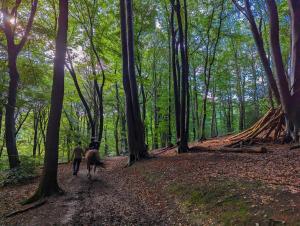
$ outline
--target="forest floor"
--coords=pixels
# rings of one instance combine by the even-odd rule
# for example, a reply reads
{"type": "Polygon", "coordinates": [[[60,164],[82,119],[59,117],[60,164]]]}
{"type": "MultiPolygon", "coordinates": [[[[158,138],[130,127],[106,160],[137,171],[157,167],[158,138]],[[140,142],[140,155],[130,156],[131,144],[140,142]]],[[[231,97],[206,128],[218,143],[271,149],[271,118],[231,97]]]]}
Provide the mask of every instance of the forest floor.
{"type": "MultiPolygon", "coordinates": [[[[98,169],[96,175],[92,175],[92,180],[88,180],[86,175],[85,164],[81,164],[81,171],[77,177],[71,175],[71,164],[59,165],[59,180],[61,187],[66,191],[65,195],[49,198],[45,204],[35,209],[8,218],[4,217],[15,210],[23,208],[19,203],[31,194],[37,188],[38,178],[24,185],[0,188],[0,225],[47,225],[51,224],[100,225],[282,225],[300,225],[300,149],[290,151],[288,145],[265,145],[269,153],[257,154],[208,152],[182,154],[177,155],[175,149],[165,151],[161,149],[152,152],[156,157],[150,160],[140,162],[128,168],[124,168],[126,161],[126,157],[111,157],[105,159],[105,169],[98,169]]],[[[222,138],[201,143],[207,147],[220,146],[225,141],[222,138]]],[[[196,143],[192,145],[200,145],[196,143]]]]}

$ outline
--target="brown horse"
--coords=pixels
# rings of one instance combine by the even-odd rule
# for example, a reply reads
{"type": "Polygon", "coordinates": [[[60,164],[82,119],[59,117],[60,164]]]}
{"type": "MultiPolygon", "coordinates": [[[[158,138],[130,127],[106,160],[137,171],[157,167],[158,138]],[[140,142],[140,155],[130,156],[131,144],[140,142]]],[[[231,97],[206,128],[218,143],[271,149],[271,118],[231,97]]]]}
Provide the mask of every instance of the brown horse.
{"type": "Polygon", "coordinates": [[[87,175],[89,179],[91,179],[91,175],[90,170],[91,172],[91,167],[93,164],[94,168],[94,174],[95,174],[97,166],[104,167],[104,163],[100,161],[100,156],[98,150],[94,149],[91,149],[86,151],[85,155],[87,166],[88,173],[87,175]]]}

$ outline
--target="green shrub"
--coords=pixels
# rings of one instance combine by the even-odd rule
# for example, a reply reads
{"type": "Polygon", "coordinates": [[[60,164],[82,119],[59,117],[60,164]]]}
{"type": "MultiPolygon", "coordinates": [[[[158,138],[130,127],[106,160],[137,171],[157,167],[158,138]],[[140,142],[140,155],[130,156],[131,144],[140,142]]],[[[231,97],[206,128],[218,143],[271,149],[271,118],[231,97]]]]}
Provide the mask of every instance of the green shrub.
{"type": "Polygon", "coordinates": [[[31,180],[35,177],[37,177],[35,160],[32,158],[26,156],[22,156],[24,157],[21,157],[21,163],[20,167],[9,170],[7,170],[0,172],[0,186],[3,186],[12,185],[25,183],[31,180]]]}

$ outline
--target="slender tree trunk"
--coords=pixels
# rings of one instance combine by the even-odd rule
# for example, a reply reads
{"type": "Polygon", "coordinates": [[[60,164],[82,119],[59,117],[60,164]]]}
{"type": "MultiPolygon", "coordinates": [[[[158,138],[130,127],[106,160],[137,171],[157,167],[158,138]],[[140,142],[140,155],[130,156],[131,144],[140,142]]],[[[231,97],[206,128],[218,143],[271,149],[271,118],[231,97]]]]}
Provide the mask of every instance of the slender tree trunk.
{"type": "Polygon", "coordinates": [[[158,94],[157,93],[157,86],[158,86],[156,70],[156,61],[155,54],[156,56],[156,52],[154,49],[153,58],[153,88],[152,86],[153,94],[153,106],[154,124],[154,131],[153,144],[152,148],[154,149],[158,149],[158,115],[157,98],[158,94]]]}
{"type": "Polygon", "coordinates": [[[72,78],[78,95],[84,107],[87,114],[91,130],[91,137],[95,137],[96,135],[95,127],[95,123],[92,116],[91,110],[80,88],[75,71],[75,70],[72,63],[71,59],[72,58],[68,55],[70,66],[66,64],[67,67],[72,78]]]}
{"type": "Polygon", "coordinates": [[[196,114],[195,99],[195,93],[193,92],[194,86],[195,88],[195,84],[194,82],[193,87],[190,87],[190,93],[194,94],[192,95],[192,103],[193,101],[192,108],[192,127],[193,141],[197,140],[196,139],[196,114]]]}
{"type": "Polygon", "coordinates": [[[121,118],[121,138],[122,150],[123,154],[127,154],[128,150],[128,145],[127,138],[126,133],[127,135],[126,128],[126,118],[125,114],[122,113],[121,118]]]}
{"type": "Polygon", "coordinates": [[[0,158],[2,155],[3,149],[5,145],[5,137],[3,137],[3,141],[2,138],[2,127],[3,113],[3,109],[1,105],[0,110],[0,141],[1,139],[2,141],[2,145],[1,143],[0,150],[0,158]]]}
{"type": "Polygon", "coordinates": [[[211,137],[217,137],[218,135],[217,126],[216,103],[215,99],[216,91],[216,84],[215,80],[213,80],[213,84],[212,101],[212,111],[211,128],[211,137]]]}
{"type": "Polygon", "coordinates": [[[175,0],[171,0],[171,16],[170,20],[171,26],[171,34],[172,38],[171,42],[172,56],[172,64],[173,84],[174,93],[175,111],[175,115],[176,135],[176,141],[178,142],[180,138],[180,93],[179,95],[180,88],[178,85],[179,82],[180,72],[177,68],[177,62],[176,58],[177,52],[176,43],[175,20],[174,22],[175,5],[175,0]]]}
{"type": "Polygon", "coordinates": [[[254,89],[253,98],[253,104],[254,118],[254,122],[257,122],[259,120],[260,114],[259,102],[258,95],[258,91],[257,82],[258,76],[255,67],[255,60],[253,56],[251,66],[252,70],[253,80],[253,91],[254,89]]]}
{"type": "Polygon", "coordinates": [[[33,157],[36,157],[36,154],[38,142],[38,125],[39,121],[38,110],[35,110],[34,113],[34,125],[33,123],[34,131],[33,147],[33,157]]]}
{"type": "Polygon", "coordinates": [[[120,103],[119,92],[118,83],[115,83],[116,94],[116,98],[117,102],[116,105],[117,117],[115,123],[115,131],[114,133],[115,137],[115,141],[116,155],[118,156],[120,155],[119,144],[119,129],[120,113],[121,115],[120,108],[120,103]]]}
{"type": "Polygon", "coordinates": [[[196,69],[194,68],[193,76],[194,82],[194,91],[193,89],[194,95],[194,101],[195,117],[196,121],[194,127],[195,125],[195,131],[196,129],[195,136],[194,140],[196,140],[198,137],[199,139],[199,124],[200,126],[199,112],[198,95],[197,84],[196,73],[196,69]]]}
{"type": "Polygon", "coordinates": [[[172,109],[171,104],[172,104],[171,93],[171,89],[172,71],[172,56],[171,33],[171,28],[170,23],[168,23],[169,27],[168,32],[168,46],[169,64],[169,68],[168,85],[168,129],[167,142],[167,146],[172,146],[172,131],[171,126],[172,120],[171,116],[172,112],[171,113],[172,109]]]}
{"type": "Polygon", "coordinates": [[[107,136],[107,129],[105,126],[104,131],[104,150],[105,156],[108,156],[108,149],[109,149],[108,145],[107,141],[108,143],[107,136]]]}
{"type": "Polygon", "coordinates": [[[51,105],[47,131],[45,156],[43,173],[41,179],[38,189],[33,197],[28,200],[28,202],[34,201],[43,197],[62,192],[58,185],[57,179],[59,144],[59,136],[60,122],[63,104],[64,90],[64,69],[66,53],[67,41],[68,19],[68,0],[59,0],[59,9],[58,30],[56,40],[56,48],[54,64],[54,70],[52,90],[51,99],[51,105]]]}

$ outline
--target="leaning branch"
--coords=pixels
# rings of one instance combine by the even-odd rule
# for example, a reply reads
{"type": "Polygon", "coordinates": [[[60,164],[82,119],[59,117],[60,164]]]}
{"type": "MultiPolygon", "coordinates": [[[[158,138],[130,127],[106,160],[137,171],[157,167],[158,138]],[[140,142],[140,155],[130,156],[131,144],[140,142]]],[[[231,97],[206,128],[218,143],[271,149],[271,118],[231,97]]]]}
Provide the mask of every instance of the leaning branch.
{"type": "Polygon", "coordinates": [[[38,3],[38,0],[34,0],[32,4],[30,15],[25,31],[25,32],[20,42],[17,46],[17,50],[20,51],[21,51],[25,44],[28,38],[30,31],[32,27],[36,11],[38,3]]]}

